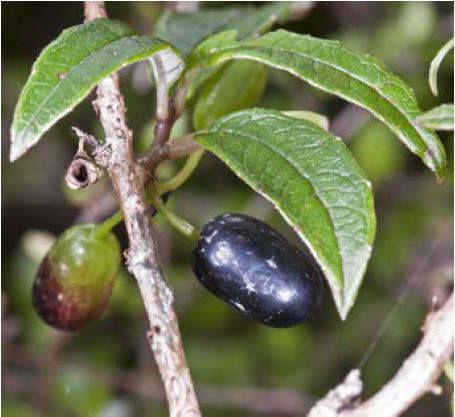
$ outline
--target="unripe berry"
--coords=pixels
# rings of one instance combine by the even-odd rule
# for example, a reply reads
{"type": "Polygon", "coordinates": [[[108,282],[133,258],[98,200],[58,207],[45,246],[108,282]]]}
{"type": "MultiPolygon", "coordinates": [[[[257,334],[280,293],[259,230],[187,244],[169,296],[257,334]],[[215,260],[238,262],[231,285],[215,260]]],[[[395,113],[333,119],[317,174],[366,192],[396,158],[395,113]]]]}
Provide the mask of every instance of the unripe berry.
{"type": "Polygon", "coordinates": [[[274,327],[291,327],[312,319],[322,297],[322,277],[319,269],[312,259],[297,248],[289,244],[283,236],[264,223],[251,217],[239,214],[225,214],[216,217],[204,226],[194,251],[193,270],[199,281],[214,294],[247,316],[261,323],[274,327]]]}
{"type": "Polygon", "coordinates": [[[76,225],[66,230],[54,244],[43,260],[36,275],[33,287],[33,304],[37,312],[46,323],[61,330],[76,330],[96,320],[103,312],[111,294],[114,281],[119,267],[121,255],[118,241],[112,233],[101,234],[99,225],[76,225]]]}

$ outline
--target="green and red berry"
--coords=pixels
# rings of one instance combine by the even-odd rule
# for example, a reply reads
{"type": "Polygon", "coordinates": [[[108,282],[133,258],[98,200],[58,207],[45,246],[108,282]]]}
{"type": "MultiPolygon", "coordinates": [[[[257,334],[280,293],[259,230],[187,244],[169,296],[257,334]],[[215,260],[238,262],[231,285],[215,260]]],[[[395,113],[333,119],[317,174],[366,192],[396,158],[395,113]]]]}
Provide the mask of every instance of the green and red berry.
{"type": "Polygon", "coordinates": [[[96,320],[103,312],[110,298],[115,278],[120,264],[121,254],[119,243],[116,238],[111,232],[100,233],[100,225],[77,225],[66,230],[54,244],[43,260],[35,277],[32,294],[34,308],[42,319],[51,326],[63,330],[76,330],[96,320]]]}

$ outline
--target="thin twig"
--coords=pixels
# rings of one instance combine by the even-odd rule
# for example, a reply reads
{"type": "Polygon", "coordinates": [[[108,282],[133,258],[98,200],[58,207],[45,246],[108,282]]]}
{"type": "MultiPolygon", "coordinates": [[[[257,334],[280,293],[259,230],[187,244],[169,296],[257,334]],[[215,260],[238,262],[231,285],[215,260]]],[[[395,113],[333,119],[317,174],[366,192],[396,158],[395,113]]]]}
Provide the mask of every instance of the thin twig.
{"type": "Polygon", "coordinates": [[[168,76],[165,63],[170,57],[164,57],[170,52],[163,52],[155,55],[151,62],[155,79],[157,96],[156,101],[156,117],[155,134],[154,139],[148,153],[153,156],[160,153],[162,148],[170,138],[172,128],[175,122],[180,115],[176,113],[173,98],[169,96],[168,76]],[[159,54],[164,54],[160,58],[159,54]]]}
{"type": "Polygon", "coordinates": [[[157,59],[154,68],[157,83],[162,82],[163,86],[157,86],[157,104],[155,134],[154,139],[149,149],[141,159],[141,164],[146,168],[146,172],[153,174],[154,169],[165,159],[175,159],[193,152],[200,148],[195,143],[191,141],[191,135],[187,136],[189,149],[185,150],[183,154],[176,153],[175,157],[172,157],[173,152],[173,148],[179,147],[177,143],[167,146],[167,142],[169,141],[174,123],[180,117],[183,112],[186,98],[186,93],[192,74],[191,72],[187,72],[180,81],[173,96],[169,98],[168,91],[168,86],[165,85],[166,81],[166,75],[161,65],[161,61],[157,59]]]}
{"type": "Polygon", "coordinates": [[[193,140],[193,135],[190,134],[179,139],[166,143],[158,148],[153,148],[142,156],[138,161],[148,172],[152,172],[159,164],[165,160],[172,160],[181,158],[199,150],[202,147],[193,140]]]}
{"type": "MultiPolygon", "coordinates": [[[[192,417],[201,416],[193,385],[185,358],[176,316],[173,306],[173,293],[167,282],[159,264],[156,241],[151,225],[142,181],[135,163],[132,144],[132,133],[126,124],[124,101],[119,89],[118,77],[114,75],[105,79],[98,85],[96,105],[106,136],[106,141],[112,150],[108,170],[115,191],[123,212],[130,245],[127,257],[127,262],[129,269],[136,279],[146,308],[151,327],[148,336],[150,346],[154,354],[164,385],[171,417],[192,417]]],[[[103,1],[89,1],[84,3],[86,21],[107,16],[103,1]]]]}
{"type": "Polygon", "coordinates": [[[369,399],[359,404],[355,404],[362,390],[359,370],[352,370],[344,382],[331,391],[310,410],[309,417],[374,417],[378,416],[385,417],[395,417],[400,415],[425,394],[429,392],[435,392],[435,384],[442,372],[444,365],[452,356],[454,339],[453,307],[453,294],[439,310],[429,313],[423,326],[424,336],[416,349],[405,361],[394,377],[377,393],[369,399]]]}

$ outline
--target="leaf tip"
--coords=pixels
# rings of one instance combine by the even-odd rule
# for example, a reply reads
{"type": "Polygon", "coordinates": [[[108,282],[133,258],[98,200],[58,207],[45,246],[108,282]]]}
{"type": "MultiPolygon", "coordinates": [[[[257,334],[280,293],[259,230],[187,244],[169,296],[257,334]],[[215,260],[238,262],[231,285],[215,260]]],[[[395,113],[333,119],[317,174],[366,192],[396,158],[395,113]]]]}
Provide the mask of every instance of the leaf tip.
{"type": "Polygon", "coordinates": [[[436,173],[436,176],[438,184],[440,184],[444,181],[445,177],[445,171],[443,168],[442,170],[438,170],[436,173]]]}
{"type": "Polygon", "coordinates": [[[9,158],[10,162],[13,162],[17,160],[23,153],[24,152],[20,152],[12,143],[10,150],[9,158]]]}
{"type": "Polygon", "coordinates": [[[349,312],[353,304],[349,305],[347,304],[344,299],[339,299],[335,297],[335,304],[337,312],[341,320],[342,321],[346,321],[349,312]]]}
{"type": "Polygon", "coordinates": [[[431,73],[430,72],[429,83],[430,90],[435,97],[439,96],[438,95],[438,88],[436,74],[432,77],[431,73]]]}
{"type": "Polygon", "coordinates": [[[14,120],[10,130],[10,147],[9,158],[10,162],[13,162],[20,158],[28,150],[30,146],[24,146],[24,138],[22,132],[17,127],[14,120]]]}
{"type": "Polygon", "coordinates": [[[13,162],[19,158],[22,154],[21,149],[16,146],[17,140],[17,136],[14,127],[11,128],[10,137],[10,147],[9,158],[10,162],[13,162]]]}
{"type": "Polygon", "coordinates": [[[434,153],[431,149],[428,149],[425,153],[426,162],[430,169],[434,171],[438,183],[442,183],[445,177],[446,170],[446,166],[445,161],[441,162],[436,159],[434,153]]]}
{"type": "Polygon", "coordinates": [[[342,322],[346,321],[348,313],[349,312],[339,312],[340,317],[341,321],[344,321],[342,322]]]}
{"type": "Polygon", "coordinates": [[[345,321],[351,306],[348,306],[344,297],[343,294],[342,288],[333,285],[333,281],[329,280],[327,275],[324,274],[327,282],[329,286],[338,315],[342,321],[345,321]]]}
{"type": "Polygon", "coordinates": [[[446,166],[447,163],[446,156],[444,149],[441,143],[437,140],[435,147],[428,147],[421,157],[421,158],[424,163],[436,176],[438,182],[442,182],[445,176],[446,166]]]}

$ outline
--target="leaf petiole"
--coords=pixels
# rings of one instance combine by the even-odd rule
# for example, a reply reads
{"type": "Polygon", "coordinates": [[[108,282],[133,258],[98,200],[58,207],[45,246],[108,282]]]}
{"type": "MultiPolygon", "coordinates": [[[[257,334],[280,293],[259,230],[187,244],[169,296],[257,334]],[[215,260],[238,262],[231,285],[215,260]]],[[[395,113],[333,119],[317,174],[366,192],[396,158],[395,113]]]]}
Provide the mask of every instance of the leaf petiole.
{"type": "Polygon", "coordinates": [[[156,184],[156,189],[158,194],[162,195],[167,192],[172,191],[178,188],[186,182],[193,172],[198,165],[201,158],[205,150],[201,149],[189,155],[184,165],[178,173],[173,177],[166,181],[156,184]]]}
{"type": "Polygon", "coordinates": [[[440,65],[445,57],[448,53],[454,46],[454,39],[452,38],[444,44],[433,59],[430,65],[429,75],[428,77],[429,81],[430,89],[434,96],[438,96],[437,76],[439,69],[440,65]]]}
{"type": "Polygon", "coordinates": [[[193,241],[197,240],[199,235],[199,231],[192,225],[187,221],[177,215],[166,207],[157,191],[151,184],[148,188],[151,192],[152,202],[158,211],[162,214],[169,224],[175,228],[178,231],[193,241]]]}
{"type": "Polygon", "coordinates": [[[123,214],[121,210],[116,211],[114,214],[103,221],[98,227],[98,229],[97,234],[100,236],[104,236],[108,234],[115,226],[123,220],[123,214]]]}
{"type": "MultiPolygon", "coordinates": [[[[153,196],[147,195],[147,202],[153,204],[165,217],[173,226],[185,235],[191,238],[197,235],[196,229],[187,222],[168,210],[165,206],[161,198],[161,196],[168,192],[176,189],[183,185],[191,175],[197,166],[205,150],[200,149],[189,156],[181,170],[176,175],[170,179],[161,183],[156,184],[156,189],[153,190],[152,195],[153,196]]],[[[102,223],[99,226],[99,235],[103,236],[107,234],[119,223],[123,220],[123,215],[120,209],[118,211],[108,218],[102,223]]],[[[150,185],[148,188],[152,188],[150,185]]]]}

